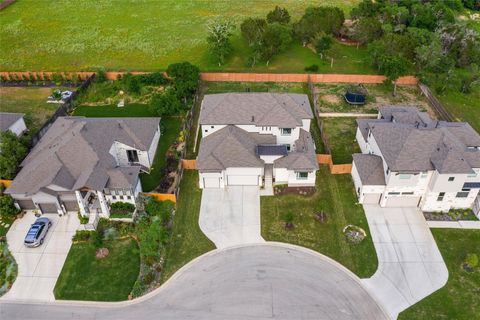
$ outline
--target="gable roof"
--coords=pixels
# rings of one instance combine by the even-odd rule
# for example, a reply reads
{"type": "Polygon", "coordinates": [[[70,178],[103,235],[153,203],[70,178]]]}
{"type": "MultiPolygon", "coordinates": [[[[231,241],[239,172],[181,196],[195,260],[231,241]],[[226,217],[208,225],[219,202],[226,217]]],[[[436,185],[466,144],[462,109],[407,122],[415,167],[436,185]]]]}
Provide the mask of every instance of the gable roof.
{"type": "Polygon", "coordinates": [[[274,161],[275,167],[280,168],[285,168],[289,170],[318,170],[319,166],[317,161],[314,142],[311,134],[303,129],[300,128],[299,139],[295,141],[295,151],[291,152],[286,156],[278,159],[274,161]]]}
{"type": "Polygon", "coordinates": [[[116,182],[120,181],[118,188],[127,187],[126,181],[132,182],[134,179],[130,175],[133,171],[138,177],[139,168],[128,170],[118,166],[114,157],[109,151],[115,142],[120,142],[138,150],[147,151],[152,142],[160,122],[160,118],[95,118],[73,117],[59,117],[53,124],[21,164],[22,168],[6,192],[13,194],[23,194],[30,195],[47,186],[53,184],[68,190],[76,190],[86,187],[100,191],[108,185],[112,188],[117,187],[116,182]]]}
{"type": "Polygon", "coordinates": [[[302,125],[302,119],[312,119],[313,116],[307,95],[303,94],[281,93],[224,93],[220,94],[215,94],[205,95],[202,105],[200,114],[199,123],[209,125],[241,125],[274,126],[288,128],[298,127],[302,125]]]}
{"type": "Polygon", "coordinates": [[[357,154],[359,153],[351,155],[353,156],[353,163],[354,163],[360,178],[362,185],[386,185],[385,178],[383,170],[383,162],[381,157],[375,155],[365,154],[357,154]]]}
{"type": "Polygon", "coordinates": [[[0,132],[4,132],[8,130],[15,122],[24,117],[24,114],[20,113],[12,113],[0,112],[0,132]]]}
{"type": "Polygon", "coordinates": [[[235,126],[230,125],[215,132],[202,139],[197,160],[197,168],[200,170],[223,170],[229,167],[262,167],[265,163],[256,154],[256,146],[259,144],[273,144],[277,141],[274,135],[261,135],[257,133],[250,133],[235,126]]]}
{"type": "Polygon", "coordinates": [[[426,118],[426,114],[418,112],[415,108],[397,107],[382,107],[380,113],[384,119],[378,120],[367,120],[357,121],[364,137],[371,132],[390,170],[395,171],[421,171],[436,170],[441,173],[471,173],[473,168],[480,168],[480,137],[468,123],[438,121],[426,118]],[[403,115],[395,118],[396,113],[403,115]],[[414,116],[414,110],[419,114],[414,116]]]}

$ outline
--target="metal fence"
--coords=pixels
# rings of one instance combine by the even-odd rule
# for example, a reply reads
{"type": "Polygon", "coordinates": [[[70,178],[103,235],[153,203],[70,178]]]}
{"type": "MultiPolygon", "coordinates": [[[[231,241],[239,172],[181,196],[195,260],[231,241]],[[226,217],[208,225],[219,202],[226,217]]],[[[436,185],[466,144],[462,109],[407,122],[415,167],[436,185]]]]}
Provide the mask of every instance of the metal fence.
{"type": "Polygon", "coordinates": [[[95,78],[95,74],[92,74],[89,78],[82,83],[64,103],[59,106],[55,112],[46,122],[35,135],[32,136],[31,141],[31,145],[32,147],[36,145],[44,134],[45,134],[58,117],[68,116],[74,107],[74,101],[79,94],[87,89],[94,80],[95,78]]]}
{"type": "Polygon", "coordinates": [[[418,86],[420,90],[426,97],[429,102],[429,103],[434,109],[440,117],[441,120],[450,121],[454,121],[454,119],[441,103],[433,94],[429,87],[424,84],[419,83],[418,86]]]}

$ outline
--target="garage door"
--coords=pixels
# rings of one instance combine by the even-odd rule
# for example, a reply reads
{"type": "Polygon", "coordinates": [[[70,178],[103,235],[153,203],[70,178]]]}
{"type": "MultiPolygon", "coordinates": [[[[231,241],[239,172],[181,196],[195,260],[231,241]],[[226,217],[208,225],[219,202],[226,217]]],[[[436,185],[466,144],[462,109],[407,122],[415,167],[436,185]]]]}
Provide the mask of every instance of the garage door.
{"type": "Polygon", "coordinates": [[[79,209],[77,201],[64,201],[63,203],[67,211],[78,211],[79,209]]]}
{"type": "Polygon", "coordinates": [[[382,194],[380,193],[366,193],[362,196],[364,196],[363,201],[364,204],[378,204],[380,200],[382,194]]]}
{"type": "Polygon", "coordinates": [[[32,210],[36,209],[36,208],[32,200],[28,199],[29,200],[16,200],[21,209],[28,210],[32,210]]]}
{"type": "Polygon", "coordinates": [[[203,178],[204,183],[204,187],[207,188],[219,188],[220,186],[220,179],[218,178],[203,178]]]}
{"type": "Polygon", "coordinates": [[[385,207],[417,207],[420,201],[421,197],[416,197],[396,196],[390,196],[387,200],[385,207]]]}
{"type": "Polygon", "coordinates": [[[58,213],[57,208],[55,203],[41,203],[43,204],[38,204],[42,213],[58,213]]]}
{"type": "Polygon", "coordinates": [[[227,178],[227,183],[232,186],[235,185],[258,185],[258,176],[244,176],[228,175],[227,178]]]}

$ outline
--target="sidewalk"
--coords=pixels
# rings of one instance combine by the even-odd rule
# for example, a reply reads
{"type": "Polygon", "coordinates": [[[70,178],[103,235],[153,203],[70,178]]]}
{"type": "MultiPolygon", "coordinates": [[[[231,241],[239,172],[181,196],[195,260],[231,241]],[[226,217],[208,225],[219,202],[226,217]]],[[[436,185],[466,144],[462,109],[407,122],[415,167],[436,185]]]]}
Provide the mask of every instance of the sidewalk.
{"type": "Polygon", "coordinates": [[[367,113],[321,113],[321,112],[317,115],[321,118],[329,118],[348,117],[353,117],[357,118],[362,117],[368,117],[372,118],[377,117],[377,114],[367,113]]]}
{"type": "Polygon", "coordinates": [[[427,221],[427,224],[429,228],[448,228],[467,229],[480,229],[480,221],[469,221],[465,220],[463,221],[427,221]]]}

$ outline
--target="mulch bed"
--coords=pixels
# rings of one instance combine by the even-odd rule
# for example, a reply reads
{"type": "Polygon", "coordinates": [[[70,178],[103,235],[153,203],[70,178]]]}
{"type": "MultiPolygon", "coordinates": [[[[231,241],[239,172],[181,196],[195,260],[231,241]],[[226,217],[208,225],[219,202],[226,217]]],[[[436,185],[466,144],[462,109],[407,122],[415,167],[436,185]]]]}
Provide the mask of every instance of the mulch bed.
{"type": "Polygon", "coordinates": [[[313,195],[316,191],[316,187],[285,187],[283,188],[274,188],[274,194],[277,195],[282,195],[293,194],[300,195],[309,196],[313,195]]]}

